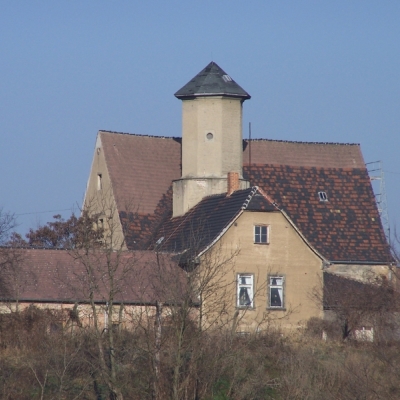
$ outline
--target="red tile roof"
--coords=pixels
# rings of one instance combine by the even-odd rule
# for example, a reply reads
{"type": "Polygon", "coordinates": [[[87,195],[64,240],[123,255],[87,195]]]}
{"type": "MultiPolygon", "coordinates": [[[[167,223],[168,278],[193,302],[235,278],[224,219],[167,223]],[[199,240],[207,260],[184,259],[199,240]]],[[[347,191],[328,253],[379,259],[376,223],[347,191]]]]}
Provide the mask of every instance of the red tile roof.
{"type": "MultiPolygon", "coordinates": [[[[7,249],[3,248],[0,254],[0,263],[10,257],[8,251],[14,251],[13,257],[19,261],[13,269],[5,273],[3,268],[2,278],[8,293],[2,296],[2,301],[39,302],[73,303],[78,302],[84,303],[88,302],[89,275],[85,268],[85,264],[71,252],[66,250],[32,249],[7,249]]],[[[106,254],[107,253],[96,251],[87,259],[82,254],[82,259],[89,260],[93,266],[92,284],[96,284],[95,297],[96,302],[106,302],[109,285],[107,278],[107,264],[118,269],[115,275],[116,285],[115,302],[122,302],[126,304],[153,304],[157,301],[167,302],[176,300],[171,292],[165,292],[163,279],[170,280],[171,275],[177,281],[184,285],[184,273],[177,265],[168,254],[157,257],[156,253],[143,251],[106,254]]]]}
{"type": "Polygon", "coordinates": [[[314,248],[327,259],[331,261],[350,261],[391,262],[392,258],[384,234],[367,170],[363,168],[324,168],[266,164],[248,166],[243,169],[245,177],[265,191],[288,215],[314,248]],[[321,201],[317,192],[325,192],[327,196],[327,201],[321,201]]]}
{"type": "MultiPolygon", "coordinates": [[[[359,145],[351,144],[288,142],[273,140],[244,140],[243,145],[244,172],[252,186],[259,186],[283,208],[309,242],[325,257],[332,261],[366,261],[389,262],[391,258],[381,224],[370,182],[359,145]],[[318,191],[327,192],[328,202],[319,202],[318,191]],[[252,166],[247,165],[251,154],[252,166]]],[[[157,230],[172,217],[172,180],[181,178],[181,139],[100,132],[105,155],[128,247],[132,249],[148,249],[160,236],[157,230]],[[137,211],[128,212],[125,206],[131,198],[139,206],[137,211]]]]}
{"type": "Polygon", "coordinates": [[[127,211],[131,205],[131,210],[143,214],[153,214],[163,194],[167,192],[173,180],[181,178],[181,138],[172,138],[125,134],[101,131],[99,132],[116,202],[120,211],[127,211]]]}
{"type": "Polygon", "coordinates": [[[251,140],[253,141],[244,140],[243,165],[256,164],[272,164],[311,167],[342,168],[364,168],[365,165],[361,151],[360,146],[356,144],[322,143],[296,142],[262,139],[251,140]]]}

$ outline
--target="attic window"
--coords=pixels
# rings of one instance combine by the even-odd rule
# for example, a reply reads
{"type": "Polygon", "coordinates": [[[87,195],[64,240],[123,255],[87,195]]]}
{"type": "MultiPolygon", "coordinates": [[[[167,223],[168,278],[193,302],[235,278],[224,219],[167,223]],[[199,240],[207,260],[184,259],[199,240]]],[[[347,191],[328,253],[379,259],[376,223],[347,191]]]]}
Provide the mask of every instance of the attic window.
{"type": "Polygon", "coordinates": [[[326,202],[328,201],[328,197],[326,193],[327,192],[320,191],[319,193],[318,191],[319,200],[322,202],[326,202]]]}
{"type": "Polygon", "coordinates": [[[228,75],[226,74],[222,76],[223,80],[226,82],[231,82],[232,80],[232,78],[228,75]]]}
{"type": "Polygon", "coordinates": [[[254,226],[254,243],[257,244],[268,244],[268,226],[267,226],[258,225],[254,226]]]}

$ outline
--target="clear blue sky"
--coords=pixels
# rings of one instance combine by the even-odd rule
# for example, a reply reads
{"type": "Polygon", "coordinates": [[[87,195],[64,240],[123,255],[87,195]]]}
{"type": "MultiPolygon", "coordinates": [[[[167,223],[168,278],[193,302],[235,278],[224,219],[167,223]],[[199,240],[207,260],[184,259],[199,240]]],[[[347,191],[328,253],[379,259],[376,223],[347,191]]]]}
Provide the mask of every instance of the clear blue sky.
{"type": "Polygon", "coordinates": [[[400,1],[206,1],[4,1],[0,3],[0,94],[1,148],[0,167],[0,207],[18,215],[20,233],[47,221],[60,209],[65,217],[82,202],[91,163],[97,131],[101,129],[152,135],[181,136],[181,103],[172,95],[213,59],[253,96],[244,106],[244,127],[251,121],[253,137],[301,141],[361,143],[365,162],[383,160],[389,216],[392,224],[400,230],[400,161],[400,1]]]}

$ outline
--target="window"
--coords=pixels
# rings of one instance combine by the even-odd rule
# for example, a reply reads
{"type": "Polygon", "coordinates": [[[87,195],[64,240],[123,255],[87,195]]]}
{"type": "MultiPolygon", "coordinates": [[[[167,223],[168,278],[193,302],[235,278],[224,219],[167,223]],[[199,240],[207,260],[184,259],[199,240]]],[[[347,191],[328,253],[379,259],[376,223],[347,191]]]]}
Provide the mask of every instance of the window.
{"type": "Polygon", "coordinates": [[[281,276],[270,276],[269,279],[269,307],[274,308],[283,308],[284,306],[284,290],[283,286],[284,282],[284,278],[281,276]]]}
{"type": "Polygon", "coordinates": [[[98,174],[97,177],[97,190],[101,190],[102,188],[102,174],[98,174]]]}
{"type": "Polygon", "coordinates": [[[326,202],[328,201],[328,197],[326,193],[327,192],[320,191],[319,193],[318,191],[319,200],[322,202],[326,202]]]}
{"type": "Polygon", "coordinates": [[[254,243],[259,244],[267,244],[268,242],[268,226],[255,226],[254,229],[254,243]]]}
{"type": "Polygon", "coordinates": [[[238,274],[237,293],[237,307],[253,307],[253,274],[238,274]]]}

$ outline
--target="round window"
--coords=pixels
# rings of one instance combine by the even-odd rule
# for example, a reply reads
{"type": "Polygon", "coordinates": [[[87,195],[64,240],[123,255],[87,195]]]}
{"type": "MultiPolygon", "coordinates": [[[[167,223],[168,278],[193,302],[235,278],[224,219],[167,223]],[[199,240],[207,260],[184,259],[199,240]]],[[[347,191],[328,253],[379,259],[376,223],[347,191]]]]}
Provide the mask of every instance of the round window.
{"type": "Polygon", "coordinates": [[[208,140],[212,140],[214,135],[210,132],[206,134],[207,141],[208,140]]]}

